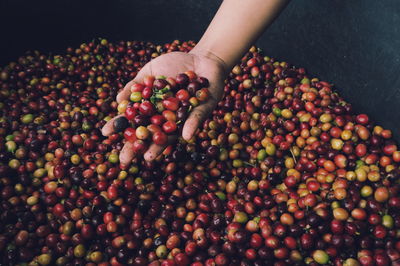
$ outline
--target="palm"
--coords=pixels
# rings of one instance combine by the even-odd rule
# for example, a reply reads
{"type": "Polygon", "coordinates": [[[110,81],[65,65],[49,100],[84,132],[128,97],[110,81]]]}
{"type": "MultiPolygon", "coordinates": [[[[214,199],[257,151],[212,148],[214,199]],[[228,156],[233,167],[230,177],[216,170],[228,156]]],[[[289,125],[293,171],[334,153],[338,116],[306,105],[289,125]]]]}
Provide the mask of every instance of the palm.
{"type": "MultiPolygon", "coordinates": [[[[136,82],[141,83],[144,77],[149,75],[156,76],[162,75],[170,77],[174,77],[178,74],[190,70],[194,71],[198,75],[207,78],[210,83],[209,89],[211,96],[209,100],[203,104],[193,109],[189,117],[185,122],[182,135],[187,140],[191,138],[200,124],[212,111],[222,96],[223,92],[223,77],[224,71],[222,65],[218,63],[214,60],[197,54],[178,52],[175,52],[163,55],[151,61],[143,67],[134,80],[128,83],[122,91],[118,94],[117,99],[118,102],[129,98],[131,85],[136,82]]],[[[131,143],[126,143],[120,155],[121,163],[128,164],[134,156],[131,143]]],[[[152,160],[166,147],[152,144],[145,155],[145,160],[152,160]]],[[[103,134],[107,136],[113,132],[112,119],[103,127],[103,134]]],[[[174,139],[170,138],[171,142],[174,139]]]]}

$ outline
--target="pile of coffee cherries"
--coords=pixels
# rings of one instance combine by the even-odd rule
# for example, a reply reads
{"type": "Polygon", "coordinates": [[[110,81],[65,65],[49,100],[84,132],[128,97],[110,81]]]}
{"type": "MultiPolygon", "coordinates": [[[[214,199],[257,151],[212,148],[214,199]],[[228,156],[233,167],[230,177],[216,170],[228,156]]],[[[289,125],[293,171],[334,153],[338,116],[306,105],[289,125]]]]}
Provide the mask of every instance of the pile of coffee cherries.
{"type": "Polygon", "coordinates": [[[189,70],[173,78],[148,77],[144,83],[132,85],[130,100],[117,103],[114,97],[148,61],[164,53],[175,51],[189,52],[195,43],[175,41],[164,45],[133,41],[111,43],[104,39],[98,39],[67,50],[63,55],[45,55],[36,51],[28,53],[0,70],[0,265],[7,265],[230,265],[400,265],[400,169],[400,151],[390,131],[376,124],[365,114],[356,114],[349,103],[344,101],[329,83],[309,76],[305,70],[263,55],[257,47],[251,47],[226,79],[223,97],[210,117],[203,123],[193,139],[187,142],[180,138],[151,163],[143,160],[141,154],[151,141],[163,145],[169,135],[177,135],[190,110],[208,99],[208,81],[189,70]],[[138,153],[129,166],[119,165],[119,153],[125,141],[135,142],[138,153]],[[107,137],[102,136],[101,130],[105,123],[119,114],[123,117],[114,120],[115,132],[107,137]]]}
{"type": "Polygon", "coordinates": [[[185,120],[192,109],[202,103],[208,100],[210,94],[207,88],[209,85],[208,79],[201,77],[197,78],[197,75],[191,71],[187,71],[176,76],[176,78],[172,78],[148,76],[144,78],[144,84],[138,83],[133,84],[131,88],[130,101],[126,100],[122,101],[118,106],[118,111],[124,115],[117,117],[113,122],[113,127],[115,132],[124,132],[125,140],[133,143],[133,149],[136,155],[140,155],[147,150],[149,143],[154,143],[158,145],[166,145],[168,141],[168,135],[175,135],[179,134],[185,120]]]}

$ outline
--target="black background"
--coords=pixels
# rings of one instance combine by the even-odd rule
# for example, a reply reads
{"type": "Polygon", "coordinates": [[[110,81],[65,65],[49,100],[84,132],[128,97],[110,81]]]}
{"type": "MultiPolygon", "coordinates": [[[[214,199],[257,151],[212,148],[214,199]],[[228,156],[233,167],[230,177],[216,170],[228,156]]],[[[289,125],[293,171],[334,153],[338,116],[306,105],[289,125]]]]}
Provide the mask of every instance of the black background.
{"type": "MultiPolygon", "coordinates": [[[[333,83],[343,96],[354,105],[356,111],[366,113],[385,127],[394,130],[395,135],[399,135],[400,127],[397,123],[400,118],[400,2],[396,0],[297,0],[291,2],[281,15],[259,40],[258,45],[270,56],[304,67],[315,76],[333,83]]],[[[26,50],[37,49],[43,52],[61,52],[68,46],[76,46],[97,37],[105,37],[111,40],[148,40],[157,43],[169,42],[175,39],[187,40],[192,39],[198,41],[222,1],[204,0],[165,1],[159,0],[96,0],[51,0],[0,0],[0,65],[4,65],[22,55],[26,50]]]]}

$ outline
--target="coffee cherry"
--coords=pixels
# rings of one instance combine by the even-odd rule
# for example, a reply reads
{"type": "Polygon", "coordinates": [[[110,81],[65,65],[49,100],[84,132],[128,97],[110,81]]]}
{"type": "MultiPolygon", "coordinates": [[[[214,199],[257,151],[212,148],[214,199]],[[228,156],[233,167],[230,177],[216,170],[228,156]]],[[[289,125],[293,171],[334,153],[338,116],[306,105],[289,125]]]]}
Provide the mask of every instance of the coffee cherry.
{"type": "Polygon", "coordinates": [[[121,132],[125,130],[129,125],[129,122],[127,118],[123,116],[116,118],[113,123],[113,125],[115,132],[121,132]]]}

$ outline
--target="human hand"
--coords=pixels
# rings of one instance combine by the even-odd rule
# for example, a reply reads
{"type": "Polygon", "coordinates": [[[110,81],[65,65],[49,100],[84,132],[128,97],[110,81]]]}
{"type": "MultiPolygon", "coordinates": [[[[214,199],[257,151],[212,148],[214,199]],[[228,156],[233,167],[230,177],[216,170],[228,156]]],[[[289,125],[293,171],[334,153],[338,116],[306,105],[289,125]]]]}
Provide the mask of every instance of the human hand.
{"type": "MultiPolygon", "coordinates": [[[[224,62],[213,54],[194,50],[189,53],[175,52],[165,54],[154,59],[145,65],[133,80],[126,84],[126,85],[117,96],[117,102],[119,103],[124,100],[129,99],[131,86],[135,83],[142,83],[145,76],[157,76],[161,75],[169,77],[174,77],[179,74],[189,70],[193,71],[199,76],[207,78],[209,81],[210,98],[205,102],[194,108],[185,122],[182,133],[182,137],[186,140],[190,140],[193,136],[200,125],[214,109],[221,98],[223,93],[224,81],[226,70],[224,62]]],[[[120,154],[120,162],[125,165],[129,164],[135,156],[133,149],[133,143],[126,142],[120,154]]],[[[150,161],[155,159],[164,150],[167,145],[159,145],[152,143],[144,155],[144,159],[150,161]]],[[[112,119],[103,127],[102,132],[104,136],[109,136],[114,130],[112,125],[116,117],[112,119]]],[[[176,138],[176,136],[169,136],[168,140],[168,144],[172,143],[176,138]]]]}

